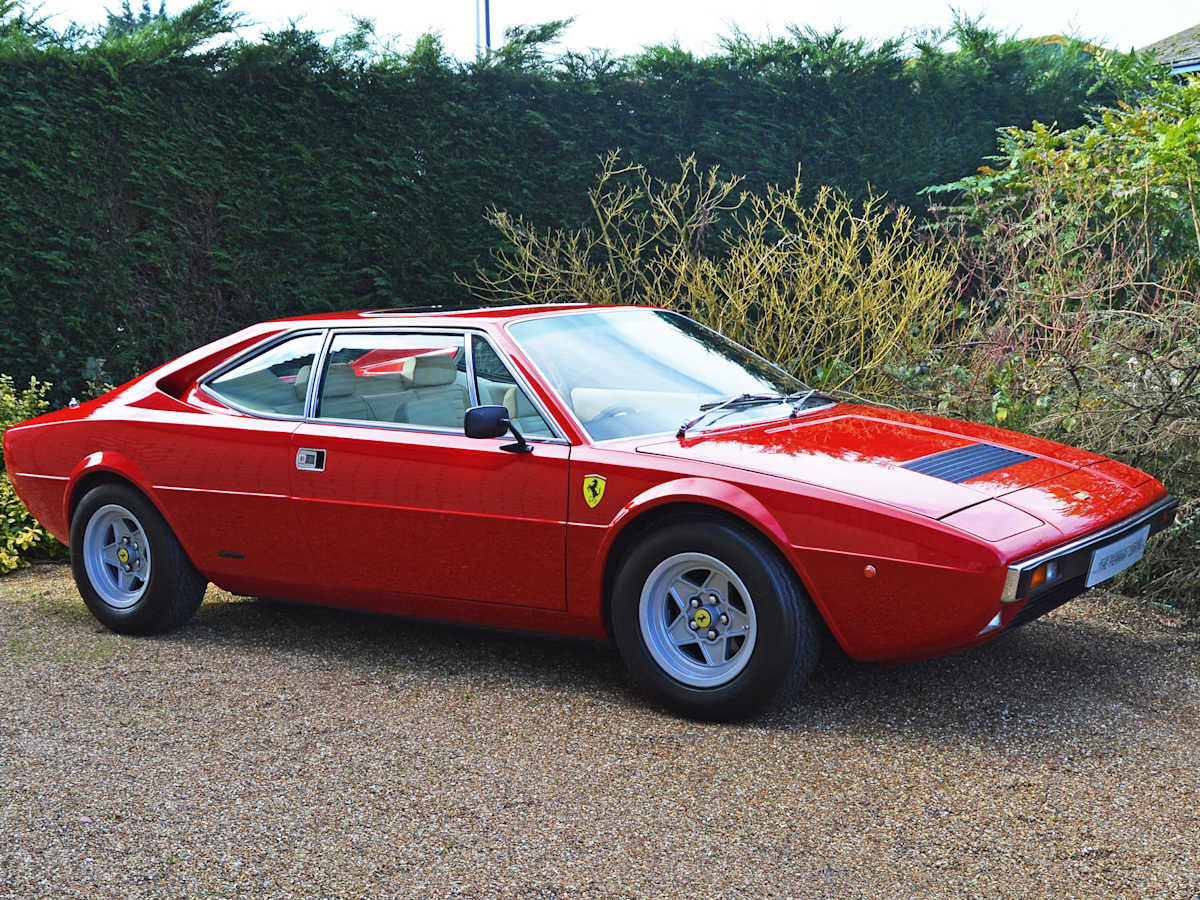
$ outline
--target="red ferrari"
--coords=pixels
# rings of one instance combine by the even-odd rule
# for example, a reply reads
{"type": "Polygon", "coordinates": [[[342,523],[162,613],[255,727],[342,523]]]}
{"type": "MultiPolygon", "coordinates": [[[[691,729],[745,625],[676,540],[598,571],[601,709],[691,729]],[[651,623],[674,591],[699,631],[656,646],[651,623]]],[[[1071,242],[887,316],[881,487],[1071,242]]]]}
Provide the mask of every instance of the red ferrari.
{"type": "Polygon", "coordinates": [[[992,639],[1056,607],[1140,560],[1149,536],[1171,523],[1177,504],[1151,475],[1083,450],[991,427],[839,401],[806,386],[741,346],[677,313],[638,307],[526,306],[518,308],[383,310],[295,318],[259,324],[187,354],[93,401],[42,416],[7,430],[3,447],[12,483],[33,514],[70,547],[74,575],[87,606],[109,629],[147,635],[180,626],[194,614],[210,581],[232,592],[506,627],[614,639],[635,680],[655,699],[688,716],[719,719],[748,715],[812,672],[825,630],[856,660],[899,660],[947,653],[992,639]]]}

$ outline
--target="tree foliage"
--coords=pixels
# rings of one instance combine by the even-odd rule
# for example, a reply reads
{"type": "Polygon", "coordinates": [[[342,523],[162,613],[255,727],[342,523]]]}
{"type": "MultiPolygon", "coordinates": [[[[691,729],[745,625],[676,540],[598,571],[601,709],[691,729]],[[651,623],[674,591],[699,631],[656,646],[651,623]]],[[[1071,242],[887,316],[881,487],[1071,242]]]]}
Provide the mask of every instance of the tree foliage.
{"type": "Polygon", "coordinates": [[[168,19],[165,8],[165,0],[161,0],[157,12],[153,11],[150,4],[150,0],[142,0],[142,5],[139,13],[135,14],[132,9],[129,0],[122,0],[122,6],[119,13],[114,13],[106,8],[106,22],[104,29],[105,35],[128,35],[157,22],[162,22],[168,19]]]}

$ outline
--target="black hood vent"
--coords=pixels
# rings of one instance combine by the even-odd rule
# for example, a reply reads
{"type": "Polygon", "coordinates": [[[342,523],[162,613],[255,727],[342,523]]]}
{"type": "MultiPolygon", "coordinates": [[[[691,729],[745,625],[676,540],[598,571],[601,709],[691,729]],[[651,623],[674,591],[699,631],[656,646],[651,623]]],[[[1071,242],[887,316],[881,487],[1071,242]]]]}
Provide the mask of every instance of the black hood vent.
{"type": "Polygon", "coordinates": [[[944,480],[958,483],[1032,459],[1032,455],[988,444],[972,444],[922,458],[905,464],[904,468],[944,480]]]}

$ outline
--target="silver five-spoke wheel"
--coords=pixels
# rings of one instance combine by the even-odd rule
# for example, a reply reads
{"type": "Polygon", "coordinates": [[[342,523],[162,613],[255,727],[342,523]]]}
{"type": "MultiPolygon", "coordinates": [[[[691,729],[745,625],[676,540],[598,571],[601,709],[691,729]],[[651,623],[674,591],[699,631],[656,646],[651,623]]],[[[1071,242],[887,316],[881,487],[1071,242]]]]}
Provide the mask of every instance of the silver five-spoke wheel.
{"type": "Polygon", "coordinates": [[[750,592],[735,572],[719,559],[696,551],[674,555],[662,561],[646,578],[639,602],[639,622],[643,639],[650,654],[666,674],[683,684],[699,688],[717,687],[729,682],[741,672],[751,658],[757,637],[757,620],[750,592]]]}
{"type": "Polygon", "coordinates": [[[83,559],[90,583],[101,599],[112,608],[123,610],[136,605],[145,593],[150,579],[151,561],[149,541],[141,523],[131,511],[120,505],[108,504],[96,510],[87,523],[83,538],[83,559]]]}

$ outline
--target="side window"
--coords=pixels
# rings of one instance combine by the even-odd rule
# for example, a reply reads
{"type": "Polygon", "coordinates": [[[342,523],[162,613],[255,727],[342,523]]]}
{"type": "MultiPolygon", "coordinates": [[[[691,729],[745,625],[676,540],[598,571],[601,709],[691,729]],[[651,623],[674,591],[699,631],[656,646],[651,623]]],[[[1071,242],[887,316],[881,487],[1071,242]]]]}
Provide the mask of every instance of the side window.
{"type": "Polygon", "coordinates": [[[508,408],[510,418],[525,436],[551,438],[555,435],[488,341],[475,334],[472,338],[472,357],[477,393],[480,405],[501,405],[508,408]]]}
{"type": "Polygon", "coordinates": [[[464,360],[465,355],[463,337],[455,335],[384,333],[342,333],[333,337],[320,385],[317,412],[318,418],[404,424],[422,427],[462,431],[464,414],[469,405],[464,360]]]}
{"type": "Polygon", "coordinates": [[[207,382],[208,390],[238,407],[253,412],[271,415],[302,416],[311,368],[324,338],[322,333],[302,335],[283,341],[207,382]]]}

